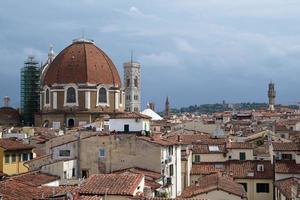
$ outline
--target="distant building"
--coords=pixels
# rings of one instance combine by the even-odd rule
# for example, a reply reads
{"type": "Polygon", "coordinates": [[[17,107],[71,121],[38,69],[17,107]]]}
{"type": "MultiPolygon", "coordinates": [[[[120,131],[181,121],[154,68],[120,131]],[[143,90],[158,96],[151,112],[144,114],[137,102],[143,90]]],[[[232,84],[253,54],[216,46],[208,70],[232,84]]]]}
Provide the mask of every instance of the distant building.
{"type": "Polygon", "coordinates": [[[21,70],[21,114],[24,125],[28,125],[30,126],[34,124],[34,114],[39,111],[39,106],[40,100],[39,96],[40,88],[40,74],[41,70],[39,66],[37,61],[35,60],[34,56],[29,56],[27,60],[24,62],[24,66],[21,70]]]}
{"type": "Polygon", "coordinates": [[[155,103],[153,102],[149,102],[147,108],[149,108],[155,112],[155,103]]]}
{"type": "Polygon", "coordinates": [[[119,133],[141,133],[145,134],[150,131],[150,119],[152,118],[146,115],[135,112],[129,113],[125,112],[127,113],[115,113],[117,114],[111,116],[109,120],[109,131],[115,131],[119,133]]]}
{"type": "Polygon", "coordinates": [[[4,103],[3,107],[0,108],[0,126],[18,126],[20,123],[20,116],[18,110],[15,109],[9,106],[9,104],[10,98],[6,96],[5,98],[4,96],[4,103]]]}
{"type": "Polygon", "coordinates": [[[32,150],[34,147],[30,145],[11,139],[0,139],[0,171],[6,174],[11,175],[27,172],[28,168],[23,165],[26,161],[33,159],[33,155],[32,150]]]}
{"type": "Polygon", "coordinates": [[[166,118],[170,117],[170,105],[169,101],[168,96],[167,96],[165,104],[165,117],[168,117],[166,118]]]}
{"type": "Polygon", "coordinates": [[[123,64],[124,70],[124,88],[126,97],[125,102],[125,110],[128,112],[140,112],[141,110],[141,81],[140,64],[131,60],[132,61],[123,64]]]}
{"type": "Polygon", "coordinates": [[[268,90],[269,106],[269,110],[272,111],[276,110],[275,109],[275,99],[276,95],[275,86],[273,82],[272,81],[269,83],[268,90]]]}

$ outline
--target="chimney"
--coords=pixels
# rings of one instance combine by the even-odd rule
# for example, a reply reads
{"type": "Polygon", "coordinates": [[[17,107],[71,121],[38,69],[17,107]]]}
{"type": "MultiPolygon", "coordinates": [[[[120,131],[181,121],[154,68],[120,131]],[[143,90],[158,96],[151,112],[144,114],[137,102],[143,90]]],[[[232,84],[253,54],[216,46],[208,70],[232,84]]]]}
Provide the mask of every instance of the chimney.
{"type": "Polygon", "coordinates": [[[3,98],[3,103],[4,107],[9,107],[10,99],[10,97],[6,96],[3,98]]]}
{"type": "Polygon", "coordinates": [[[152,197],[152,192],[150,187],[145,186],[144,189],[143,193],[144,191],[144,197],[147,198],[147,199],[152,197]]]}

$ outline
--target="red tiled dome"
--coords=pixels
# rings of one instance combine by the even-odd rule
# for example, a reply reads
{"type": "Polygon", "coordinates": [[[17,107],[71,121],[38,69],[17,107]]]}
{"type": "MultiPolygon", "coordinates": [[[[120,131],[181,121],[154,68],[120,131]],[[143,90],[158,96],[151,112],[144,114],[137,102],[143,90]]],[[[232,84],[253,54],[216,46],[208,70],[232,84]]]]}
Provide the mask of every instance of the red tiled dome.
{"type": "Polygon", "coordinates": [[[116,87],[121,87],[121,83],[119,75],[117,70],[111,59],[100,49],[94,45],[91,41],[82,39],[74,42],[59,53],[48,67],[44,75],[43,81],[43,85],[51,85],[55,83],[59,84],[78,83],[105,84],[111,84],[116,87]]]}
{"type": "Polygon", "coordinates": [[[18,111],[17,110],[10,107],[1,107],[0,110],[0,124],[3,125],[7,125],[11,124],[12,125],[19,124],[20,122],[20,116],[18,111]]]}

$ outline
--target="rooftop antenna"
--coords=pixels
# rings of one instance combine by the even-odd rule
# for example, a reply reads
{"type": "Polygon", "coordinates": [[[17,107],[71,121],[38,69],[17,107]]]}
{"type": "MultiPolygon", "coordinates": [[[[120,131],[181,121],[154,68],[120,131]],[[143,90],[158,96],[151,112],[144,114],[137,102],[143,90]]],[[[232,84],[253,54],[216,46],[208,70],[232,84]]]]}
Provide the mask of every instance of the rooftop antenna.
{"type": "Polygon", "coordinates": [[[133,62],[133,50],[131,50],[131,65],[133,62]]]}

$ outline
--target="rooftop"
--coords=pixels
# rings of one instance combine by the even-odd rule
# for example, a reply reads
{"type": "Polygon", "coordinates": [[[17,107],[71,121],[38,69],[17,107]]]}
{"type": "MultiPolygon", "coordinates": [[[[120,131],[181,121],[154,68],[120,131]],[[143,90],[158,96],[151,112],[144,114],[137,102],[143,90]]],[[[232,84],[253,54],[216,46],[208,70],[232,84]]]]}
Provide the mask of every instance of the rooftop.
{"type": "Polygon", "coordinates": [[[80,189],[80,193],[84,195],[102,195],[106,194],[111,195],[115,195],[134,196],[134,193],[137,188],[141,182],[143,180],[144,176],[140,174],[126,174],[128,175],[122,174],[95,174],[86,179],[86,180],[82,185],[80,189]]]}
{"type": "Polygon", "coordinates": [[[246,197],[246,193],[243,186],[237,183],[231,178],[230,177],[221,175],[220,173],[216,173],[216,174],[209,175],[202,178],[198,184],[190,186],[184,189],[181,196],[186,198],[197,197],[198,195],[205,194],[211,191],[216,190],[221,190],[228,193],[233,194],[242,198],[246,197]]]}
{"type": "Polygon", "coordinates": [[[36,147],[26,144],[25,144],[19,141],[12,139],[0,139],[0,147],[4,148],[3,149],[12,151],[13,150],[30,150],[36,147]]]}

